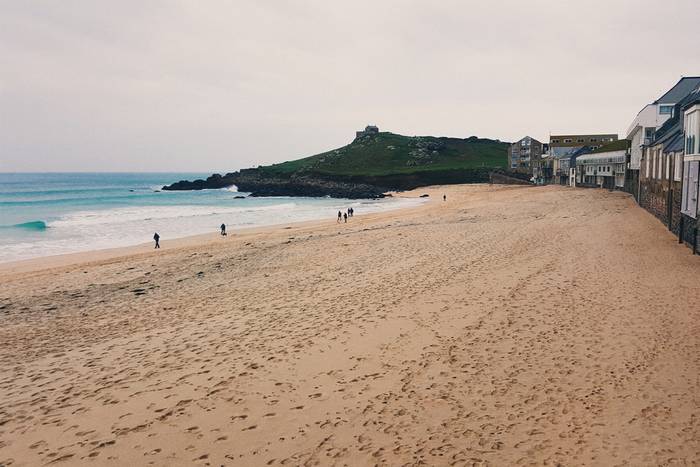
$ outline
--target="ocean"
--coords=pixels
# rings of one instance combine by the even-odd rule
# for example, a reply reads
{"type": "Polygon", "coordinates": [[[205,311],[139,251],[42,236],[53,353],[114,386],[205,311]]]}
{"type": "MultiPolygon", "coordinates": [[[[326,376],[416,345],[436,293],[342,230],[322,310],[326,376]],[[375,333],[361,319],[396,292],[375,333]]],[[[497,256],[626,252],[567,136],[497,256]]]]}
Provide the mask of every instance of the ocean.
{"type": "Polygon", "coordinates": [[[353,207],[358,215],[417,204],[422,201],[396,198],[376,200],[348,200],[325,198],[268,197],[235,199],[248,193],[238,193],[235,186],[224,189],[174,192],[160,191],[162,186],[183,179],[205,178],[208,174],[186,173],[0,173],[0,262],[4,262],[83,251],[135,245],[151,241],[154,232],[159,232],[163,246],[169,239],[218,231],[220,224],[225,223],[230,236],[238,229],[326,218],[335,219],[338,211],[353,207]]]}

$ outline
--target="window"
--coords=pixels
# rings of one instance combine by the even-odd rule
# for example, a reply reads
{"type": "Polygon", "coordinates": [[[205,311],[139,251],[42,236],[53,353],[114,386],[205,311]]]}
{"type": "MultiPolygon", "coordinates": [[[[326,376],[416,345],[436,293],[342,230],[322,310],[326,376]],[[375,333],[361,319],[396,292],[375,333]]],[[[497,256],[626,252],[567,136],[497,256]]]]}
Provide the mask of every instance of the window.
{"type": "Polygon", "coordinates": [[[648,150],[644,150],[643,155],[645,162],[645,172],[646,178],[650,178],[650,157],[649,152],[648,150]]]}
{"type": "Polygon", "coordinates": [[[649,128],[645,128],[644,139],[642,143],[642,144],[646,145],[651,144],[655,134],[655,128],[651,127],[649,128]]]}
{"type": "Polygon", "coordinates": [[[700,162],[696,161],[684,162],[681,211],[685,214],[694,218],[697,216],[697,211],[698,199],[697,201],[699,170],[700,162]]]}
{"type": "Polygon", "coordinates": [[[597,138],[590,138],[590,142],[597,142],[597,138]]]}
{"type": "Polygon", "coordinates": [[[700,151],[699,145],[700,141],[700,120],[698,117],[700,110],[696,107],[693,111],[686,113],[685,122],[685,131],[686,139],[685,143],[686,154],[698,154],[700,151]]]}
{"type": "Polygon", "coordinates": [[[571,143],[572,141],[572,139],[566,138],[568,139],[564,139],[564,143],[571,143]]]}
{"type": "Polygon", "coordinates": [[[559,143],[559,139],[554,139],[550,141],[552,142],[550,143],[559,143]]]}
{"type": "Polygon", "coordinates": [[[577,141],[579,143],[583,143],[584,141],[584,139],[582,138],[578,138],[577,141]]]}
{"type": "Polygon", "coordinates": [[[682,177],[683,161],[683,157],[681,153],[676,153],[674,157],[674,181],[681,181],[682,177]]]}
{"type": "Polygon", "coordinates": [[[659,109],[659,113],[663,115],[672,115],[673,111],[674,105],[660,105],[659,109]]]}

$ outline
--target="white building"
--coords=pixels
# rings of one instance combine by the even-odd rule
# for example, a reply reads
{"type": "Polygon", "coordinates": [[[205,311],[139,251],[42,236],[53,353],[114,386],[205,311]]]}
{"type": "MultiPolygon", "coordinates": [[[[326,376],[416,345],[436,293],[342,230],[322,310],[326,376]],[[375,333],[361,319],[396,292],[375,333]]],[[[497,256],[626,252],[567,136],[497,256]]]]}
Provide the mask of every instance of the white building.
{"type": "Polygon", "coordinates": [[[700,77],[682,77],[674,86],[655,101],[645,106],[637,115],[629,127],[625,138],[631,141],[630,152],[630,169],[635,170],[639,170],[642,157],[642,149],[643,145],[648,144],[652,139],[656,130],[667,120],[673,115],[674,106],[694,90],[700,87],[700,77]]]}
{"type": "Polygon", "coordinates": [[[625,169],[628,151],[626,148],[621,149],[620,146],[626,143],[623,139],[618,144],[610,145],[610,150],[605,150],[605,147],[601,148],[596,152],[579,156],[576,159],[576,170],[577,182],[610,189],[616,189],[623,188],[625,183],[625,169]]]}
{"type": "Polygon", "coordinates": [[[683,113],[683,117],[685,144],[685,153],[683,157],[683,174],[682,193],[681,212],[686,215],[697,221],[699,212],[698,200],[700,195],[700,88],[694,92],[695,96],[684,106],[683,113]]]}

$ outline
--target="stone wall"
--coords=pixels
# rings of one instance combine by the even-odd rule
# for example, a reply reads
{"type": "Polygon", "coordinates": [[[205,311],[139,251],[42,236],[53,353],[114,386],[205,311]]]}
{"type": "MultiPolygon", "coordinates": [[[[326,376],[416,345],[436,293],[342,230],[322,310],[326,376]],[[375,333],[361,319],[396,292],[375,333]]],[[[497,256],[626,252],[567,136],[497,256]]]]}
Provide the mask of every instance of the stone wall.
{"type": "Polygon", "coordinates": [[[673,233],[678,234],[681,215],[681,182],[651,179],[642,179],[639,204],[645,209],[651,213],[669,228],[673,233]]]}
{"type": "Polygon", "coordinates": [[[700,229],[700,224],[697,220],[683,214],[680,214],[683,220],[682,224],[683,226],[681,240],[692,249],[694,242],[698,242],[697,247],[700,253],[700,238],[697,238],[698,234],[697,230],[700,229]]]}
{"type": "Polygon", "coordinates": [[[626,171],[625,180],[623,191],[632,194],[635,199],[639,201],[639,170],[632,170],[630,169],[626,171]]]}

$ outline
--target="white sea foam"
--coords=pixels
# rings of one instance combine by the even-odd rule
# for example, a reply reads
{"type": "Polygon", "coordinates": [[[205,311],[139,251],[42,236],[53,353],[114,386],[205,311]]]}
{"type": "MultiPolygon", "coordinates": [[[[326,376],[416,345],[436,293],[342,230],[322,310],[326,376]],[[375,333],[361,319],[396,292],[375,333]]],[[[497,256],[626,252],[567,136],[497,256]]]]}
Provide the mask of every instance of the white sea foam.
{"type": "Polygon", "coordinates": [[[170,206],[151,206],[127,208],[119,208],[95,211],[80,211],[66,215],[56,220],[49,222],[48,226],[52,228],[61,228],[87,226],[107,226],[111,224],[121,224],[131,222],[203,217],[210,216],[222,216],[234,214],[289,210],[297,206],[292,202],[272,205],[232,207],[214,206],[194,206],[190,205],[170,206]]]}
{"type": "Polygon", "coordinates": [[[326,218],[335,219],[338,211],[353,207],[358,215],[366,213],[377,212],[420,204],[425,200],[410,199],[356,200],[281,198],[248,198],[244,200],[235,200],[237,206],[197,205],[136,206],[96,210],[87,210],[68,213],[47,222],[47,229],[41,232],[27,233],[0,245],[0,262],[82,251],[129,246],[151,241],[154,232],[158,232],[165,247],[170,239],[193,235],[216,232],[221,223],[226,223],[231,236],[239,228],[272,225],[326,218]]]}

